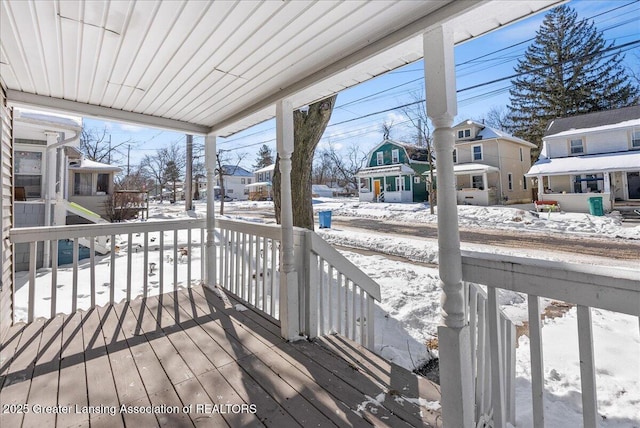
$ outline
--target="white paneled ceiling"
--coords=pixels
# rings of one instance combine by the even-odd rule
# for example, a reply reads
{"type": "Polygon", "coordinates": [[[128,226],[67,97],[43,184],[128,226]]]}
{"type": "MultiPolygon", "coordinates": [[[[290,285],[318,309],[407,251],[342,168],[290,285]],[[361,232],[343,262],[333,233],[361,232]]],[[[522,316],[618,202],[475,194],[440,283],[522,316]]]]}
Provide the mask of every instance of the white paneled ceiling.
{"type": "Polygon", "coordinates": [[[31,104],[79,114],[133,122],[200,134],[214,131],[219,135],[227,135],[272,117],[275,113],[274,102],[283,97],[290,97],[296,107],[304,105],[422,57],[422,32],[446,21],[453,27],[457,44],[556,4],[558,0],[484,1],[405,0],[393,1],[279,1],[219,0],[215,1],[39,0],[2,0],[0,12],[0,79],[8,90],[9,99],[17,105],[31,104]]]}

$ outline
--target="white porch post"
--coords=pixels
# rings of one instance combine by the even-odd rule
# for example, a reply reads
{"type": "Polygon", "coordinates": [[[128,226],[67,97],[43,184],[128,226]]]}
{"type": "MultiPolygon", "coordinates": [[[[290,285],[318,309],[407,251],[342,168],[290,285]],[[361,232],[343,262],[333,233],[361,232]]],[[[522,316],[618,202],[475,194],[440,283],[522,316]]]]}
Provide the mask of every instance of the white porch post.
{"type": "Polygon", "coordinates": [[[277,148],[279,159],[281,195],[281,257],[280,280],[280,311],[281,335],[288,340],[300,339],[298,275],[295,269],[291,183],[291,156],[294,150],[293,106],[289,100],[279,100],[276,105],[276,126],[277,148]]]}
{"type": "Polygon", "coordinates": [[[466,313],[466,301],[462,279],[461,259],[453,155],[455,136],[452,128],[453,120],[457,113],[456,89],[454,64],[453,37],[451,29],[443,25],[426,32],[423,39],[424,46],[427,113],[435,128],[433,135],[436,154],[436,169],[438,173],[438,201],[437,208],[440,284],[442,288],[442,324],[438,329],[443,422],[446,427],[472,427],[474,423],[473,384],[471,365],[470,334],[466,313]]]}
{"type": "Polygon", "coordinates": [[[538,183],[538,200],[544,200],[544,178],[542,175],[538,175],[537,177],[538,183]]]}
{"type": "MultiPolygon", "coordinates": [[[[55,149],[49,149],[50,147],[55,145],[58,141],[59,134],[56,132],[45,132],[47,144],[47,148],[45,151],[45,160],[46,164],[44,178],[45,176],[45,188],[44,199],[45,203],[44,208],[44,227],[52,225],[52,219],[53,205],[55,201],[56,175],[56,153],[55,149]]],[[[44,241],[43,267],[51,267],[50,241],[44,241]]]]}
{"type": "Polygon", "coordinates": [[[214,235],[215,231],[215,191],[214,193],[215,179],[216,151],[216,135],[207,135],[205,138],[205,161],[207,181],[207,219],[206,226],[207,230],[206,241],[206,256],[205,285],[211,288],[217,286],[216,263],[216,254],[215,239],[214,235]]]}
{"type": "Polygon", "coordinates": [[[488,176],[486,172],[484,172],[482,177],[483,179],[483,191],[487,191],[488,189],[488,176]]]}

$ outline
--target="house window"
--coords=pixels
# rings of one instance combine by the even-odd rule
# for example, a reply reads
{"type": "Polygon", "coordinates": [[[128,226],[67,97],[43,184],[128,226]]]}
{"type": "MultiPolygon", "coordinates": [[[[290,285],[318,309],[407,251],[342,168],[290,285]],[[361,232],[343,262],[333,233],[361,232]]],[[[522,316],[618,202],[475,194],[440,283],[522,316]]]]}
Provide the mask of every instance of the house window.
{"type": "Polygon", "coordinates": [[[458,139],[467,138],[471,136],[471,134],[470,129],[465,129],[463,130],[459,130],[457,136],[458,134],[458,139]]]}
{"type": "Polygon", "coordinates": [[[92,196],[92,173],[74,173],[74,196],[92,196]]]}
{"type": "Polygon", "coordinates": [[[523,176],[523,189],[526,190],[527,190],[527,177],[525,176],[523,176]]]}
{"type": "Polygon", "coordinates": [[[233,193],[233,189],[228,188],[230,189],[225,189],[225,192],[228,193],[233,193]]]}
{"type": "Polygon", "coordinates": [[[246,184],[245,181],[246,181],[245,178],[241,178],[241,184],[246,184]]]}
{"type": "Polygon", "coordinates": [[[524,161],[523,160],[523,150],[524,149],[520,148],[519,149],[520,162],[524,161]]]}
{"type": "Polygon", "coordinates": [[[19,150],[15,152],[15,168],[14,187],[24,187],[26,198],[38,198],[42,197],[42,152],[36,152],[19,150]]]}
{"type": "Polygon", "coordinates": [[[414,176],[414,184],[419,184],[420,182],[420,177],[416,176],[415,178],[414,176]]]}
{"type": "Polygon", "coordinates": [[[261,173],[258,174],[258,179],[260,182],[263,181],[263,174],[261,173]]]}
{"type": "Polygon", "coordinates": [[[457,163],[457,149],[453,149],[453,160],[454,164],[457,163]]]}
{"type": "Polygon", "coordinates": [[[474,175],[476,176],[472,176],[472,186],[475,190],[476,189],[484,190],[483,181],[483,176],[479,175],[474,175]]]}
{"type": "Polygon", "coordinates": [[[573,154],[580,154],[584,153],[583,139],[573,139],[571,140],[570,141],[570,153],[573,154]]]}
{"type": "Polygon", "coordinates": [[[403,191],[404,189],[404,177],[395,177],[395,185],[396,191],[403,191]]]}
{"type": "Polygon", "coordinates": [[[247,179],[247,184],[251,184],[251,179],[249,179],[251,178],[247,179]]]}
{"type": "Polygon", "coordinates": [[[266,172],[265,175],[265,180],[268,181],[269,181],[271,177],[270,172],[266,172]]]}
{"type": "Polygon", "coordinates": [[[108,194],[109,189],[110,175],[108,174],[97,174],[97,179],[96,194],[100,195],[104,195],[108,194]]]}
{"type": "Polygon", "coordinates": [[[379,166],[384,164],[383,152],[376,152],[377,165],[379,166]]]}
{"type": "Polygon", "coordinates": [[[508,190],[513,190],[513,178],[512,173],[508,173],[508,190]]]}
{"type": "Polygon", "coordinates": [[[633,149],[640,148],[640,130],[634,130],[632,133],[632,143],[631,145],[633,149]]]}
{"type": "Polygon", "coordinates": [[[476,145],[472,147],[473,156],[473,160],[475,161],[484,159],[483,158],[482,149],[482,145],[476,145]]]}
{"type": "Polygon", "coordinates": [[[392,163],[399,163],[399,150],[397,149],[393,149],[392,152],[392,163]]]}

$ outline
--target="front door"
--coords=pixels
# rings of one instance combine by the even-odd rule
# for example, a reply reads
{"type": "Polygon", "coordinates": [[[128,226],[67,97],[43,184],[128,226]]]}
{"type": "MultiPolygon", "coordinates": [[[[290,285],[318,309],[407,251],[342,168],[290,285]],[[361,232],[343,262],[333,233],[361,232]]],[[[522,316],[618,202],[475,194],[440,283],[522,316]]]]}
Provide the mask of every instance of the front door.
{"type": "Polygon", "coordinates": [[[640,199],[640,172],[627,172],[627,176],[629,199],[640,199]]]}
{"type": "Polygon", "coordinates": [[[381,185],[380,180],[374,180],[374,197],[376,197],[376,198],[380,195],[381,185]]]}

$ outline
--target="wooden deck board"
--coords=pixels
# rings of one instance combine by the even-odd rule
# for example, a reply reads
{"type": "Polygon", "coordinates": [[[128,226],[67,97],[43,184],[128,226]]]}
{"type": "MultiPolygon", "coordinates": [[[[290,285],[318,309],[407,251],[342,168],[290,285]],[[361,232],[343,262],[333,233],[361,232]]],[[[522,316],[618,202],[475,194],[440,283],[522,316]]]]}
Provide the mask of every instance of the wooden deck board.
{"type": "Polygon", "coordinates": [[[18,403],[68,407],[70,413],[38,415],[0,414],[0,425],[13,427],[44,426],[138,427],[154,426],[179,427],[270,426],[276,427],[315,426],[437,426],[439,415],[417,405],[410,399],[420,397],[429,400],[439,400],[438,391],[431,383],[385,361],[341,336],[330,336],[311,342],[288,342],[279,337],[280,329],[270,317],[251,310],[237,310],[238,301],[232,296],[223,301],[214,291],[199,286],[163,295],[67,315],[12,328],[4,340],[0,365],[0,404],[18,403]],[[100,411],[75,413],[76,407],[98,406],[100,411]],[[149,411],[119,413],[120,405],[149,411]]]}

